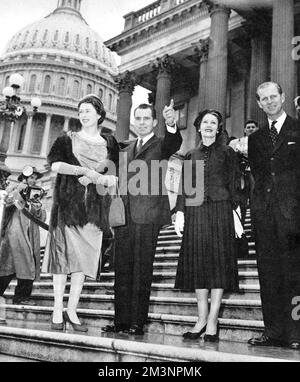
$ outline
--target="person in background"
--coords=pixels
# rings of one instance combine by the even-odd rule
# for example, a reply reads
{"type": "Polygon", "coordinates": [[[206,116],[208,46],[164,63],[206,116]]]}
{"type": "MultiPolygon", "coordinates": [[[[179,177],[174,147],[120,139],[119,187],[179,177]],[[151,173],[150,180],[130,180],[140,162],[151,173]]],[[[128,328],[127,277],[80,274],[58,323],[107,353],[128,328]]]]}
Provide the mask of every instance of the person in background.
{"type": "Polygon", "coordinates": [[[227,144],[237,152],[239,159],[241,175],[240,200],[241,216],[241,220],[244,225],[246,215],[246,211],[249,206],[252,197],[254,186],[254,181],[249,164],[248,157],[248,137],[253,133],[259,129],[257,121],[250,119],[245,122],[244,131],[244,137],[232,140],[227,144]]]}
{"type": "Polygon", "coordinates": [[[218,317],[224,290],[231,291],[238,291],[238,271],[236,255],[235,234],[233,211],[238,205],[239,171],[237,155],[231,147],[222,143],[222,116],[217,110],[203,110],[199,114],[194,123],[197,133],[201,135],[201,141],[200,145],[186,154],[182,176],[182,194],[179,194],[177,199],[175,229],[178,236],[183,236],[180,252],[175,283],[175,288],[196,292],[198,311],[198,319],[192,330],[183,334],[184,339],[197,339],[205,332],[204,341],[218,342],[218,317]],[[203,195],[189,195],[185,187],[189,175],[194,188],[198,181],[201,185],[204,181],[204,190],[203,195]],[[192,172],[185,170],[185,161],[192,161],[192,172]],[[197,162],[204,165],[204,174],[197,168],[197,162]],[[209,309],[208,297],[211,290],[211,301],[209,309]]]}
{"type": "Polygon", "coordinates": [[[39,197],[31,199],[27,191],[32,187],[36,187],[37,182],[43,175],[33,167],[31,175],[25,176],[23,173],[18,176],[18,185],[10,185],[6,188],[7,196],[1,235],[0,256],[0,296],[2,296],[13,278],[17,277],[17,285],[14,292],[13,304],[24,305],[35,305],[35,303],[30,299],[34,280],[38,280],[40,276],[40,233],[38,224],[24,215],[22,211],[25,208],[37,219],[43,222],[46,220],[46,213],[42,203],[42,193],[39,197]]]}
{"type": "Polygon", "coordinates": [[[101,135],[101,125],[105,117],[106,113],[100,98],[92,93],[84,97],[78,104],[79,119],[82,126],[80,132],[70,132],[55,141],[47,157],[52,169],[57,175],[53,198],[49,232],[46,246],[42,272],[53,273],[54,299],[54,306],[51,327],[55,330],[63,330],[66,323],[70,323],[75,331],[87,332],[88,328],[80,322],[76,312],[85,277],[96,279],[98,270],[101,266],[101,252],[103,232],[107,233],[110,228],[108,218],[111,195],[105,192],[105,187],[114,187],[116,183],[116,173],[109,174],[108,170],[117,165],[119,148],[114,136],[101,135]],[[71,275],[71,284],[67,310],[63,312],[63,299],[67,277],[67,275],[71,275]]]}

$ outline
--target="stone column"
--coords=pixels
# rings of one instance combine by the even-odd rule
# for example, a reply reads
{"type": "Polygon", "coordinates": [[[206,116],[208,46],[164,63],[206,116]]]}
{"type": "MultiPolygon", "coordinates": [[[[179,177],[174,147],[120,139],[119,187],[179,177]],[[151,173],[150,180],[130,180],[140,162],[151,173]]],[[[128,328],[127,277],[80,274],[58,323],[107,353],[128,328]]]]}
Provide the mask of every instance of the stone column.
{"type": "Polygon", "coordinates": [[[205,104],[206,91],[207,71],[208,54],[209,48],[209,40],[208,38],[206,39],[201,39],[195,46],[194,50],[197,55],[198,55],[199,63],[199,76],[198,97],[198,111],[204,110],[205,104]]]}
{"type": "Polygon", "coordinates": [[[224,6],[211,2],[213,1],[206,0],[207,5],[208,3],[211,19],[211,24],[207,70],[206,94],[205,107],[210,108],[214,108],[221,112],[224,118],[226,113],[227,76],[228,56],[228,25],[230,10],[224,6]]]}
{"type": "Polygon", "coordinates": [[[166,129],[164,119],[162,113],[164,107],[170,103],[172,73],[176,66],[175,62],[173,58],[167,55],[166,55],[161,58],[157,58],[151,65],[155,72],[157,72],[157,81],[156,92],[155,107],[157,115],[158,124],[155,132],[158,136],[163,137],[166,129]]]}
{"type": "MultiPolygon", "coordinates": [[[[199,74],[198,95],[198,111],[204,110],[205,106],[206,91],[207,71],[207,66],[209,46],[209,38],[205,39],[201,39],[198,43],[194,44],[194,50],[197,56],[199,64],[199,74]]],[[[197,133],[195,136],[195,144],[198,145],[200,138],[197,133]]]]}
{"type": "Polygon", "coordinates": [[[266,123],[264,112],[258,107],[256,96],[256,90],[259,84],[269,80],[270,76],[269,63],[270,65],[270,48],[269,50],[270,43],[268,40],[267,36],[270,36],[271,26],[270,20],[264,17],[262,19],[258,13],[256,16],[250,19],[244,24],[244,28],[251,38],[251,64],[249,82],[249,86],[247,98],[247,119],[253,119],[257,121],[260,127],[266,123]]]}
{"type": "Polygon", "coordinates": [[[273,0],[272,41],[271,75],[271,80],[279,83],[282,87],[286,95],[285,108],[286,112],[295,115],[295,110],[293,104],[293,100],[295,96],[295,62],[292,57],[292,39],[294,35],[294,0],[273,0]]]}
{"type": "Polygon", "coordinates": [[[28,154],[30,151],[31,136],[32,128],[33,117],[34,116],[30,115],[28,117],[26,128],[22,153],[24,154],[28,154]]]}
{"type": "Polygon", "coordinates": [[[116,136],[117,141],[123,141],[129,139],[130,123],[130,116],[132,104],[132,94],[134,90],[135,84],[135,79],[132,73],[127,71],[114,79],[117,84],[119,94],[119,98],[117,108],[117,115],[116,136]]]}
{"type": "Polygon", "coordinates": [[[68,132],[69,130],[69,123],[70,119],[69,117],[65,117],[63,130],[64,132],[68,132]]]}
{"type": "Polygon", "coordinates": [[[42,157],[46,157],[48,153],[48,147],[49,139],[51,124],[51,119],[52,115],[51,114],[47,114],[46,118],[46,122],[44,132],[42,144],[41,151],[41,155],[42,157]]]}

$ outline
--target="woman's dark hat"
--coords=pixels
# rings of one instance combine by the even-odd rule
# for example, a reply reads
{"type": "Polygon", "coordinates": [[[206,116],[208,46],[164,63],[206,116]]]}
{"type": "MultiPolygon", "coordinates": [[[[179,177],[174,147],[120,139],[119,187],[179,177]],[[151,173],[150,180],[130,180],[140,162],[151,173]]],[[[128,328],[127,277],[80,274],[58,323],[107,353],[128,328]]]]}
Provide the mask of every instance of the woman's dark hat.
{"type": "Polygon", "coordinates": [[[33,174],[36,174],[38,180],[39,179],[43,177],[43,174],[37,171],[36,167],[28,166],[28,165],[24,167],[21,174],[18,176],[17,180],[20,182],[27,178],[33,174]]]}

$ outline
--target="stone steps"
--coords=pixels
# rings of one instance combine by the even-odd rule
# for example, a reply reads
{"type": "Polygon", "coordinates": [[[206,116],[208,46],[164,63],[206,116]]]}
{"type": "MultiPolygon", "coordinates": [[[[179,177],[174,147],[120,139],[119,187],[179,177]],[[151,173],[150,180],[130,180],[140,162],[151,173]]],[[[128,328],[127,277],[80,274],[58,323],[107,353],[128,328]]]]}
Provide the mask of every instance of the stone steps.
{"type": "MultiPolygon", "coordinates": [[[[182,342],[181,334],[192,327],[197,319],[197,306],[195,297],[193,293],[174,289],[174,284],[181,241],[174,232],[174,227],[170,226],[161,230],[154,265],[154,278],[151,292],[149,316],[149,323],[146,327],[146,337],[148,341],[145,346],[141,346],[140,342],[133,341],[129,338],[122,339],[121,344],[113,342],[119,340],[108,338],[101,331],[102,326],[113,323],[114,311],[114,272],[106,272],[101,275],[101,282],[89,281],[85,282],[79,305],[78,313],[83,323],[89,326],[89,335],[78,335],[69,330],[65,333],[54,333],[49,330],[53,305],[53,294],[52,275],[42,273],[40,281],[34,283],[32,298],[38,306],[23,306],[10,304],[12,300],[13,292],[16,282],[12,282],[6,294],[6,310],[7,326],[0,326],[0,353],[3,348],[14,349],[15,353],[6,353],[24,356],[28,356],[24,343],[30,343],[31,359],[43,360],[53,356],[53,360],[94,359],[99,356],[104,360],[110,357],[114,360],[194,360],[209,357],[207,349],[197,350],[197,355],[188,352],[196,350],[185,346],[182,355],[178,348],[183,345],[172,345],[172,349],[165,347],[161,351],[153,345],[153,338],[158,335],[165,337],[169,336],[172,344],[177,341],[182,342]],[[52,345],[59,350],[62,354],[52,351],[52,345]],[[42,326],[41,330],[35,332],[36,326],[42,326]],[[86,350],[85,356],[80,355],[86,350]],[[2,340],[5,336],[4,346],[2,340]]],[[[224,293],[220,315],[220,338],[229,344],[233,341],[247,341],[250,337],[262,332],[263,327],[258,278],[255,258],[238,260],[240,284],[240,292],[234,293],[224,293]]],[[[228,359],[232,357],[231,353],[216,351],[215,359],[228,359]]],[[[254,242],[250,240],[249,247],[249,256],[255,256],[255,249],[254,242]]],[[[68,281],[65,296],[67,300],[70,285],[68,281]]],[[[247,229],[251,238],[251,228],[249,219],[247,229]]],[[[251,359],[247,351],[247,360],[251,359]]]]}
{"type": "MultiPolygon", "coordinates": [[[[197,316],[197,305],[195,297],[165,297],[151,296],[149,308],[149,312],[163,315],[165,314],[172,315],[197,316]]],[[[221,308],[220,317],[225,318],[243,319],[262,320],[261,305],[261,301],[253,299],[223,298],[221,308]]],[[[79,308],[84,309],[109,310],[114,310],[114,295],[102,294],[83,294],[80,296],[79,308]]],[[[39,307],[45,307],[43,306],[53,307],[54,302],[53,293],[41,292],[43,293],[33,292],[31,300],[37,303],[39,307]]],[[[12,304],[13,291],[5,294],[7,304],[12,304]]],[[[67,301],[69,295],[65,293],[64,300],[67,301]]]]}
{"type": "MultiPolygon", "coordinates": [[[[153,275],[153,283],[173,283],[174,286],[176,273],[175,269],[171,271],[158,271],[154,270],[153,275]]],[[[254,284],[258,283],[258,276],[257,271],[239,271],[240,285],[249,284],[254,284]]],[[[110,282],[114,281],[114,272],[101,273],[101,280],[104,282],[110,282]]],[[[48,274],[41,274],[41,281],[48,281],[52,280],[52,275],[48,274]]]]}
{"type": "Polygon", "coordinates": [[[245,344],[220,340],[219,344],[206,344],[201,340],[197,341],[196,346],[191,346],[178,336],[154,334],[147,334],[138,340],[122,335],[100,336],[96,334],[82,335],[66,332],[56,332],[48,331],[40,326],[40,328],[0,327],[0,352],[25,356],[29,359],[52,362],[88,362],[92,361],[103,362],[156,362],[167,361],[214,362],[270,362],[297,361],[295,354],[287,349],[279,352],[275,347],[272,352],[266,352],[262,349],[254,349],[245,344]]]}
{"type": "MultiPolygon", "coordinates": [[[[145,327],[146,332],[153,334],[157,333],[169,335],[180,335],[184,332],[191,329],[197,320],[197,315],[168,314],[154,313],[150,312],[148,319],[148,323],[145,327]]],[[[52,311],[52,306],[27,306],[6,304],[6,318],[10,325],[15,326],[42,324],[49,330],[50,326],[52,311]]],[[[263,328],[263,321],[256,319],[240,319],[220,317],[219,321],[220,325],[220,338],[225,340],[242,341],[247,341],[250,337],[259,335],[263,328]]],[[[78,308],[78,314],[82,322],[89,327],[89,333],[99,335],[103,326],[113,323],[114,314],[114,310],[96,309],[88,309],[78,308]]]]}
{"type": "MultiPolygon", "coordinates": [[[[190,297],[193,295],[191,292],[174,289],[174,283],[167,284],[169,283],[153,283],[151,290],[151,296],[162,297],[190,297]]],[[[92,281],[88,281],[84,283],[83,289],[83,293],[92,295],[99,294],[103,294],[114,295],[114,282],[102,282],[104,281],[96,282],[92,281]]],[[[259,284],[250,284],[246,285],[240,284],[240,291],[235,293],[224,293],[224,297],[228,298],[247,299],[260,299],[259,284]]],[[[34,282],[33,289],[33,293],[51,293],[53,290],[53,284],[51,280],[47,281],[38,281],[34,282]]],[[[16,285],[16,281],[12,281],[7,291],[13,291],[16,285]]],[[[66,293],[68,293],[70,286],[70,282],[67,282],[66,287],[66,293]]]]}

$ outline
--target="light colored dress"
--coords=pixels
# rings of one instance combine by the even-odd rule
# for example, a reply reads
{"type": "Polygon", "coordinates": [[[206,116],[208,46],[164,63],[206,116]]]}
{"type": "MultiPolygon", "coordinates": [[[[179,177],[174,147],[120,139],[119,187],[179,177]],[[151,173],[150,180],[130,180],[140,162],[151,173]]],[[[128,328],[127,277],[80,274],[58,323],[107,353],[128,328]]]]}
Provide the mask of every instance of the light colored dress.
{"type": "MultiPolygon", "coordinates": [[[[56,274],[69,274],[77,272],[82,272],[89,278],[96,279],[98,269],[101,267],[101,250],[103,234],[102,230],[92,222],[88,222],[84,226],[74,225],[67,225],[55,228],[49,235],[46,245],[45,258],[43,263],[42,272],[48,272],[56,274]]],[[[82,132],[70,132],[68,134],[72,141],[72,153],[79,162],[81,166],[101,172],[106,166],[108,153],[106,140],[100,136],[91,138],[82,132]]],[[[85,200],[87,195],[87,187],[84,194],[85,200]]]]}

